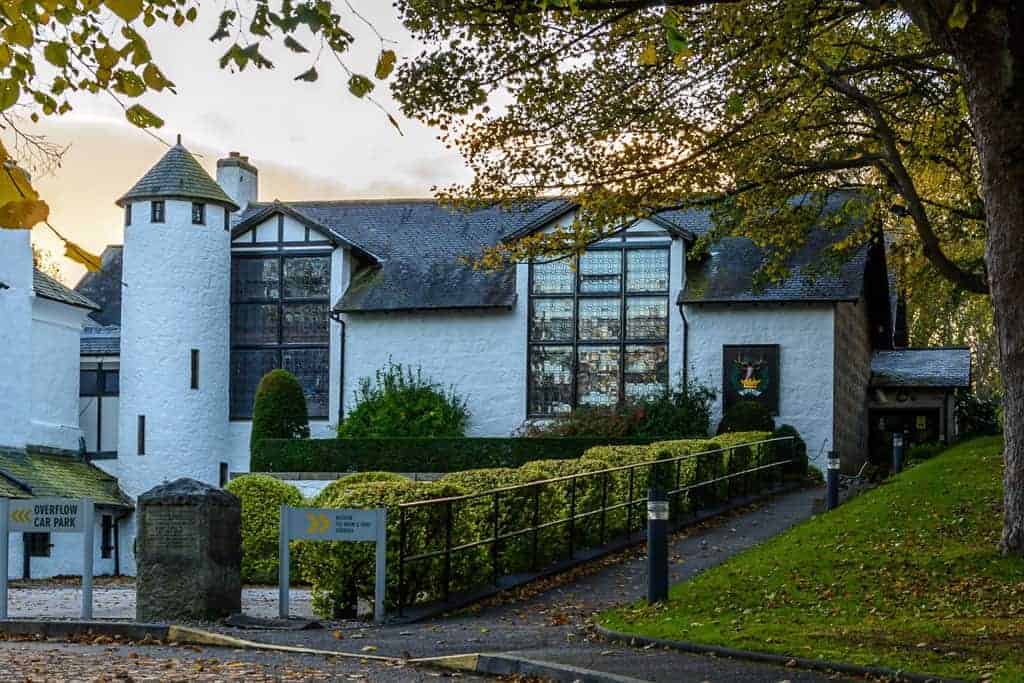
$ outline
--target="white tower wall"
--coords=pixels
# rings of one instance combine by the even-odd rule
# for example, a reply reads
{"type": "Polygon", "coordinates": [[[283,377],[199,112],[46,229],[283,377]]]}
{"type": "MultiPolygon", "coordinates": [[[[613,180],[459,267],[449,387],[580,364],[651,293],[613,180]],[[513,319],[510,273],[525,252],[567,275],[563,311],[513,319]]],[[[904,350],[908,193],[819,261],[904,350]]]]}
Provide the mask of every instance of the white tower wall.
{"type": "Polygon", "coordinates": [[[31,339],[33,283],[30,231],[0,229],[0,321],[0,375],[4,387],[0,394],[0,447],[23,449],[27,444],[30,433],[32,345],[31,339]]]}
{"type": "Polygon", "coordinates": [[[167,198],[165,202],[165,223],[150,223],[150,200],[133,201],[131,225],[125,227],[120,375],[120,407],[117,473],[124,491],[134,497],[160,483],[180,477],[189,477],[218,486],[228,428],[230,232],[224,229],[220,206],[207,204],[207,225],[192,225],[191,202],[167,198]],[[199,351],[198,389],[191,388],[192,348],[199,351]],[[145,416],[144,454],[139,454],[139,416],[145,416]]]}

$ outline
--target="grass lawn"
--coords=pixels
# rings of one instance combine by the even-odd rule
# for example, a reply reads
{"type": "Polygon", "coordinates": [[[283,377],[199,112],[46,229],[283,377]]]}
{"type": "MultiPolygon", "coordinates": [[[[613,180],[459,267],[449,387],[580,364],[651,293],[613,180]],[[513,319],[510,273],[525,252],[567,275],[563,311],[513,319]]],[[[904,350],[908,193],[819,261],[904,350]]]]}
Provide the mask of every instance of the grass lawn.
{"type": "Polygon", "coordinates": [[[1002,490],[1001,439],[985,437],[960,444],[825,515],[821,515],[672,589],[669,605],[652,608],[642,604],[603,613],[598,620],[608,628],[643,635],[807,657],[889,667],[945,676],[998,681],[1024,681],[1024,560],[1001,557],[997,549],[1001,524],[1002,490]]]}

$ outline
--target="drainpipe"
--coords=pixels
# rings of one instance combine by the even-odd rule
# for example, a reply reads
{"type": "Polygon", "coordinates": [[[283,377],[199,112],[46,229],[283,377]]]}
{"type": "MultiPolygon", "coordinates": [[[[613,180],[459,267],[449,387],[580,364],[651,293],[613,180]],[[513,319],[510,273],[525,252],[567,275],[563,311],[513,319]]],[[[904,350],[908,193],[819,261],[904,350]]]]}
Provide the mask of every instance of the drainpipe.
{"type": "Polygon", "coordinates": [[[346,321],[342,318],[340,313],[332,311],[330,315],[331,319],[339,323],[340,327],[339,372],[339,395],[338,424],[339,428],[344,418],[344,391],[345,369],[346,325],[346,321]]]}
{"type": "Polygon", "coordinates": [[[688,330],[689,326],[687,317],[686,317],[683,304],[679,302],[678,306],[682,321],[683,326],[682,349],[682,359],[683,363],[682,374],[682,381],[684,389],[688,383],[688,330]]]}

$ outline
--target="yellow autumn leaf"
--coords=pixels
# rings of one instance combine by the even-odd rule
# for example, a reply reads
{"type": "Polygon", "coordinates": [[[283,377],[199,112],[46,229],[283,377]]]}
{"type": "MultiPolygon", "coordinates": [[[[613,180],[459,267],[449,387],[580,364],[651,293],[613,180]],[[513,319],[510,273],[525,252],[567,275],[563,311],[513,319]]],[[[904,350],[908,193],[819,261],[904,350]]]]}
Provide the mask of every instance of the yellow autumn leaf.
{"type": "Polygon", "coordinates": [[[38,223],[45,221],[49,214],[49,207],[44,201],[36,199],[19,199],[4,203],[0,208],[0,229],[29,229],[38,223]]]}
{"type": "Polygon", "coordinates": [[[69,240],[65,240],[65,256],[71,260],[76,262],[86,267],[89,272],[99,272],[102,267],[101,260],[98,256],[87,251],[75,243],[69,240]]]}
{"type": "Polygon", "coordinates": [[[130,22],[136,18],[143,10],[143,4],[142,0],[104,0],[104,4],[115,14],[125,21],[130,22]]]}
{"type": "Polygon", "coordinates": [[[648,42],[641,54],[639,58],[640,65],[651,66],[658,64],[658,54],[656,45],[652,42],[648,42]]]}

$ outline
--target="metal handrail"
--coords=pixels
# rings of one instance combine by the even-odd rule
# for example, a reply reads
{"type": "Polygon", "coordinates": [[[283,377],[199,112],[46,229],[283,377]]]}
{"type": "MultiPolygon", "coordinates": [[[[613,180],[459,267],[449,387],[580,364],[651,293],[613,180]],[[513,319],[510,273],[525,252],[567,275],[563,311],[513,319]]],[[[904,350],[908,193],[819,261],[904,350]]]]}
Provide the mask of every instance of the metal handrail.
{"type": "Polygon", "coordinates": [[[530,488],[580,478],[633,469],[646,468],[661,464],[680,462],[684,460],[695,459],[700,456],[718,454],[744,447],[750,447],[773,442],[791,441],[794,437],[777,437],[775,438],[743,443],[717,449],[667,458],[585,472],[581,472],[537,481],[500,487],[481,492],[399,503],[398,508],[409,508],[441,503],[458,502],[515,490],[530,488]]]}

